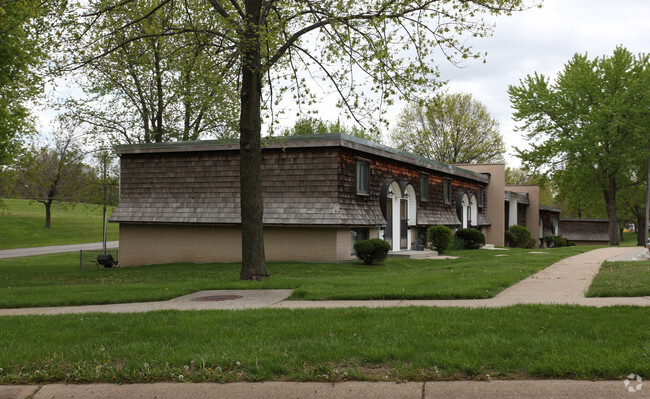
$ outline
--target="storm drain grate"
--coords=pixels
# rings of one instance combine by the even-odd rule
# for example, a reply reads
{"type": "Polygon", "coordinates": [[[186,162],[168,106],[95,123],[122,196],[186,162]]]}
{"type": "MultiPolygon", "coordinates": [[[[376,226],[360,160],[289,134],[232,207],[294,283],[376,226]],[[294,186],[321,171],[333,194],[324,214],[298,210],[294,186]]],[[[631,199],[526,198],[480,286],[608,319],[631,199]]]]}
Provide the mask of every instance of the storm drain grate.
{"type": "Polygon", "coordinates": [[[242,298],[242,296],[238,295],[211,295],[213,296],[208,296],[191,299],[194,301],[223,301],[234,300],[242,298]]]}

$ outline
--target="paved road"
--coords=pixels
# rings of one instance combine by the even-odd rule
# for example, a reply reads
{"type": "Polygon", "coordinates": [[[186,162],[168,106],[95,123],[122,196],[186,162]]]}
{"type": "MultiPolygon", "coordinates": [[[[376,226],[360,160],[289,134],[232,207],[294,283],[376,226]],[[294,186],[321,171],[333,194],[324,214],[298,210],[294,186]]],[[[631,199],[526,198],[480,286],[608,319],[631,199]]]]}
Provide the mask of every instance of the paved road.
{"type": "MultiPolygon", "coordinates": [[[[21,257],[70,252],[73,252],[83,250],[99,250],[103,248],[103,242],[98,243],[78,244],[71,245],[49,246],[44,247],[24,248],[4,250],[0,250],[0,259],[21,257]]],[[[119,247],[119,241],[107,241],[107,248],[113,249],[119,247]]]]}

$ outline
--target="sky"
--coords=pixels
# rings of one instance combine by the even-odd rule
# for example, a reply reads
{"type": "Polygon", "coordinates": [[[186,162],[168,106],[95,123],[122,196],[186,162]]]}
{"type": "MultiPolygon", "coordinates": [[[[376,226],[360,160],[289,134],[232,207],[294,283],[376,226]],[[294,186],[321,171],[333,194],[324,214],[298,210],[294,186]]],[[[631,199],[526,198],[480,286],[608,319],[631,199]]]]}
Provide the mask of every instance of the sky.
{"type": "Polygon", "coordinates": [[[506,164],[516,167],[520,165],[519,159],[514,156],[513,147],[525,148],[526,142],[522,132],[516,132],[507,90],[509,85],[516,85],[528,75],[538,72],[554,79],[575,53],[588,54],[589,58],[611,56],[617,45],[625,47],[634,54],[650,52],[650,0],[544,0],[542,9],[535,8],[504,17],[496,17],[493,37],[474,40],[473,47],[478,50],[487,52],[486,62],[472,61],[461,69],[448,64],[441,64],[442,79],[449,80],[446,89],[450,92],[466,92],[485,105],[492,116],[499,120],[502,134],[507,146],[506,164]]]}
{"type": "MultiPolygon", "coordinates": [[[[445,61],[440,63],[441,79],[448,81],[443,91],[469,93],[486,106],[492,117],[499,120],[502,134],[507,147],[506,162],[508,166],[518,167],[521,163],[514,155],[514,147],[525,148],[526,142],[522,132],[516,132],[507,91],[509,85],[516,85],[528,75],[537,72],[553,78],[576,53],[587,53],[590,59],[603,56],[610,56],[617,45],[622,45],[635,54],[650,53],[650,0],[543,0],[543,8],[534,8],[508,16],[498,16],[491,20],[495,25],[493,37],[475,39],[470,43],[476,51],[487,52],[484,64],[481,60],[468,61],[460,68],[445,61]]],[[[47,131],[55,112],[46,110],[40,113],[41,131],[47,131]]],[[[404,105],[400,103],[388,113],[395,117],[404,105]]],[[[293,121],[287,120],[282,126],[291,126],[293,121]]],[[[388,145],[388,135],[384,131],[384,140],[388,145]]]]}

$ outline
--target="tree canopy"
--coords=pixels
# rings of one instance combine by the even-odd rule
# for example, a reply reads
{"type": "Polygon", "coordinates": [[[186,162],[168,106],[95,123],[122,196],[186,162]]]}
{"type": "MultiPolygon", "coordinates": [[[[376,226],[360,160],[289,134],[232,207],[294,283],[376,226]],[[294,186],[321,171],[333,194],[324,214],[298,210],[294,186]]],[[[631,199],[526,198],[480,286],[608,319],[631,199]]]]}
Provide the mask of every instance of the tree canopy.
{"type": "Polygon", "coordinates": [[[495,163],[504,162],[505,145],[499,130],[499,124],[497,120],[492,118],[484,105],[467,94],[442,94],[425,103],[413,102],[400,113],[397,124],[391,135],[391,139],[397,148],[425,157],[449,164],[470,163],[495,163]]]}
{"type": "Polygon", "coordinates": [[[296,121],[293,127],[284,129],[282,130],[281,134],[287,136],[324,134],[337,133],[342,133],[361,138],[379,143],[381,143],[381,134],[377,131],[367,131],[356,126],[350,127],[346,126],[339,121],[333,122],[328,121],[311,117],[307,118],[302,118],[296,121]]]}
{"type": "Polygon", "coordinates": [[[529,75],[516,86],[510,86],[508,90],[513,107],[515,120],[522,124],[518,127],[525,132],[531,148],[517,151],[525,167],[551,173],[560,193],[575,204],[583,202],[596,192],[602,197],[610,223],[610,244],[618,245],[617,196],[620,190],[639,181],[635,166],[648,156],[650,112],[650,74],[647,54],[635,56],[623,47],[617,47],[611,56],[605,56],[589,59],[587,55],[576,54],[566,65],[553,82],[540,74],[529,75]]]}
{"type": "MultiPolygon", "coordinates": [[[[85,124],[89,132],[112,143],[146,143],[170,141],[227,138],[237,135],[238,93],[237,69],[238,55],[201,31],[219,28],[220,20],[211,15],[209,5],[204,2],[187,2],[183,8],[173,2],[161,2],[155,13],[151,14],[153,3],[149,1],[131,1],[128,7],[118,7],[90,24],[77,25],[75,33],[68,41],[68,49],[75,57],[73,66],[81,65],[76,74],[78,84],[84,90],[84,97],[66,100],[67,115],[71,120],[85,124]],[[185,31],[178,30],[183,26],[192,27],[185,31]]],[[[74,13],[67,25],[74,27],[78,22],[78,16],[74,13]]]]}
{"type": "Polygon", "coordinates": [[[60,134],[52,145],[38,145],[34,143],[19,155],[15,164],[12,169],[13,181],[13,194],[25,198],[31,199],[43,204],[45,208],[45,229],[51,229],[51,207],[54,201],[74,201],[79,199],[87,188],[90,181],[89,171],[83,163],[83,154],[74,138],[68,134],[60,134]]]}
{"type": "Polygon", "coordinates": [[[25,135],[34,132],[34,125],[30,115],[29,106],[43,90],[43,79],[50,72],[43,66],[48,57],[54,31],[49,25],[53,16],[60,12],[60,1],[43,2],[36,0],[25,0],[23,1],[0,1],[0,166],[9,163],[25,135]]]}
{"type": "MultiPolygon", "coordinates": [[[[242,279],[258,279],[268,275],[264,258],[263,207],[261,188],[261,133],[263,110],[269,110],[271,117],[285,92],[293,94],[293,106],[297,108],[320,101],[313,84],[321,85],[339,96],[339,104],[357,122],[367,121],[369,116],[380,114],[396,98],[411,99],[439,85],[437,64],[441,59],[456,61],[481,55],[465,44],[469,37],[482,37],[491,32],[480,16],[506,14],[523,7],[523,0],[451,1],[370,0],[366,1],[338,0],[327,1],[243,0],[202,0],[208,11],[193,18],[185,18],[183,24],[164,25],[158,35],[166,36],[191,32],[210,39],[236,54],[238,62],[231,67],[236,71],[240,97],[239,110],[242,249],[242,279]],[[203,25],[204,18],[214,18],[214,26],[203,25]]],[[[174,0],[95,0],[87,2],[87,10],[78,13],[85,16],[83,23],[88,28],[140,1],[147,6],[141,17],[125,23],[105,35],[116,37],[120,31],[144,19],[155,18],[169,3],[182,10],[187,3],[174,0]]],[[[135,37],[116,42],[112,50],[99,51],[98,58],[133,43],[135,37]]],[[[142,40],[155,34],[147,32],[138,37],[142,40]]]]}

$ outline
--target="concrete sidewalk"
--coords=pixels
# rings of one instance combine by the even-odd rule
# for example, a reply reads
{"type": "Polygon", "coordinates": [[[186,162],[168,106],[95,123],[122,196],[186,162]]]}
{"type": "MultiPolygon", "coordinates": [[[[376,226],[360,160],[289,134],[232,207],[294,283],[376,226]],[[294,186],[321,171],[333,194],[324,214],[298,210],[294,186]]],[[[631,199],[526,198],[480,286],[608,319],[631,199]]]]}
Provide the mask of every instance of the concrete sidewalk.
{"type": "Polygon", "coordinates": [[[637,388],[638,384],[634,381],[626,386],[623,381],[522,380],[497,380],[487,381],[407,382],[403,383],[375,382],[307,383],[285,382],[239,383],[220,384],[216,383],[167,383],[119,385],[111,384],[74,385],[55,384],[42,386],[0,386],[0,399],[49,399],[62,398],[125,399],[146,398],[169,399],[236,399],[249,398],[272,399],[298,398],[303,399],[371,399],[380,398],[403,399],[435,399],[439,398],[466,399],[552,398],[581,399],[650,398],[650,390],[641,388],[635,392],[628,392],[629,387],[637,388]]]}
{"type": "MultiPolygon", "coordinates": [[[[104,247],[102,242],[97,243],[79,244],[70,245],[48,246],[44,247],[24,248],[4,250],[0,250],[0,259],[33,256],[58,253],[73,252],[83,250],[100,250],[104,247]]],[[[107,241],[107,249],[119,248],[119,241],[107,241]]]]}

